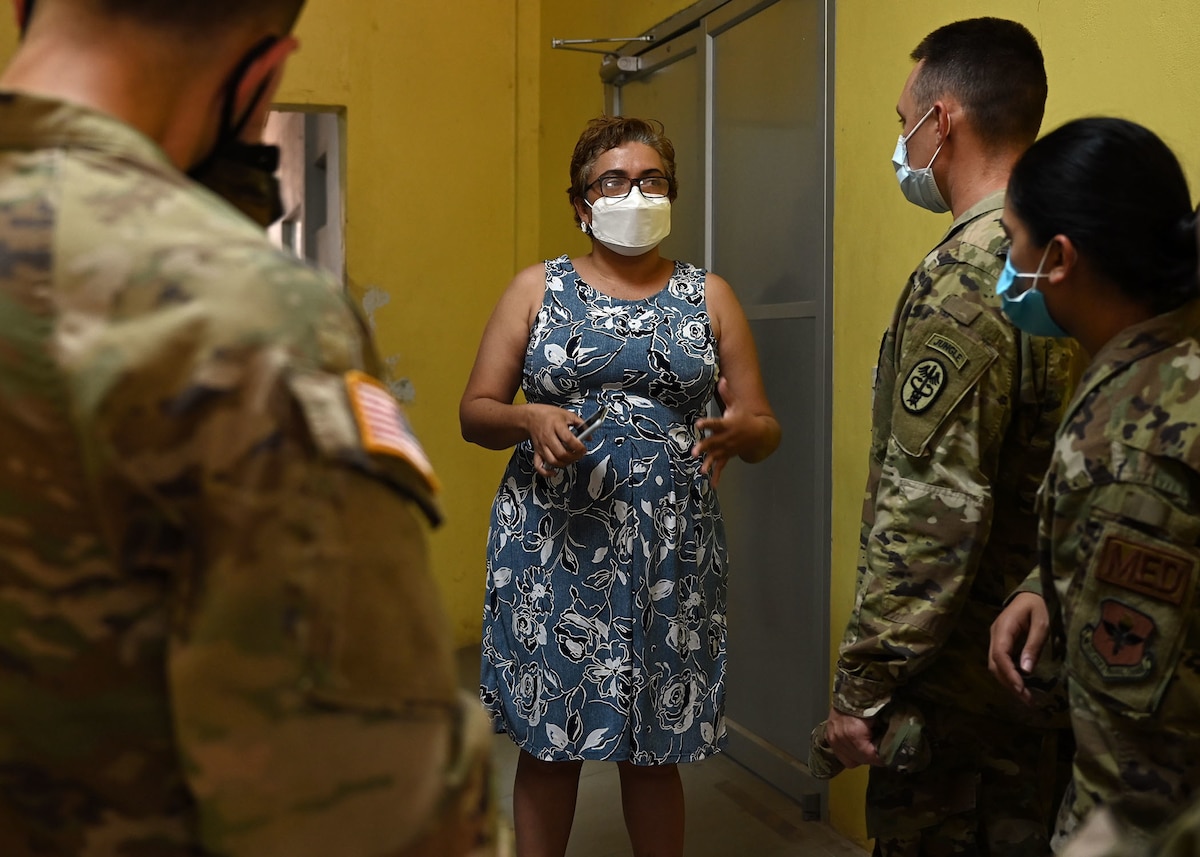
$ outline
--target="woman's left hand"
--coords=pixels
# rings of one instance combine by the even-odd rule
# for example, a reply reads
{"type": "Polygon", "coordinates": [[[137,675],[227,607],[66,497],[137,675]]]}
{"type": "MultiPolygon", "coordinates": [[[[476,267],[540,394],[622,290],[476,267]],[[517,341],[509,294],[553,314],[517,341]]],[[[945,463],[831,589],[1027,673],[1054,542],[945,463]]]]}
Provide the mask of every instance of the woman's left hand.
{"type": "Polygon", "coordinates": [[[770,448],[777,443],[777,424],[773,417],[743,412],[737,402],[729,399],[729,388],[726,378],[721,378],[717,391],[725,405],[723,416],[716,418],[702,418],[696,422],[695,428],[707,434],[693,446],[692,453],[693,458],[704,458],[701,471],[709,476],[714,487],[719,483],[720,476],[728,460],[735,456],[752,457],[757,453],[765,438],[774,429],[776,437],[770,448]]]}

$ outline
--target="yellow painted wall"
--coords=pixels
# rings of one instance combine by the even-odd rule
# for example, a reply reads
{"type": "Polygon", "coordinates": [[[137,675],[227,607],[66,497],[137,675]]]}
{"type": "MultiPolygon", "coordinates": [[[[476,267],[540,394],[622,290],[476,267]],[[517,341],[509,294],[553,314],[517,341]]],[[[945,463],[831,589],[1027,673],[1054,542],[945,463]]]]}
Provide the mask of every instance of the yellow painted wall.
{"type": "MultiPolygon", "coordinates": [[[[835,280],[833,568],[832,624],[834,653],[852,601],[858,527],[869,440],[869,379],[881,335],[906,276],[950,224],[950,215],[935,216],[907,204],[899,192],[890,162],[898,131],[894,105],[911,64],[907,56],[925,34],[950,21],[983,15],[1005,16],[1025,23],[1040,41],[1046,60],[1050,91],[1044,131],[1081,115],[1114,114],[1142,122],[1164,137],[1182,158],[1196,193],[1200,191],[1200,4],[1192,0],[911,0],[837,0],[834,276],[835,280]]],[[[835,825],[862,838],[862,777],[841,776],[832,782],[831,811],[835,825]]]]}
{"type": "Polygon", "coordinates": [[[446,523],[432,538],[434,567],[460,644],[478,641],[484,581],[484,542],[490,501],[502,466],[493,455],[461,441],[456,410],[492,300],[490,289],[511,277],[517,241],[517,98],[519,27],[529,16],[529,0],[457,0],[453,3],[403,3],[392,0],[310,0],[297,30],[303,47],[292,63],[277,100],[291,104],[335,105],[346,109],[347,167],[347,268],[352,290],[359,299],[369,289],[383,290],[392,300],[373,314],[380,354],[394,360],[396,376],[411,379],[416,394],[407,411],[443,482],[446,523]]]}

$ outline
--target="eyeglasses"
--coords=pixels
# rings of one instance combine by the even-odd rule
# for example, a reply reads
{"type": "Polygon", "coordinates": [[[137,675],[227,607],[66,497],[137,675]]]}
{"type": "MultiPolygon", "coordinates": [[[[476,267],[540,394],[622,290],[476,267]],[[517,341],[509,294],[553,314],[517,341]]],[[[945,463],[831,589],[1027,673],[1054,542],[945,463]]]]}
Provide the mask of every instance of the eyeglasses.
{"type": "Polygon", "coordinates": [[[603,197],[610,198],[625,198],[630,194],[634,185],[638,187],[643,196],[650,198],[659,198],[668,196],[671,189],[671,183],[669,179],[662,176],[649,176],[635,179],[623,176],[610,175],[602,177],[588,185],[586,189],[597,188],[603,197]]]}

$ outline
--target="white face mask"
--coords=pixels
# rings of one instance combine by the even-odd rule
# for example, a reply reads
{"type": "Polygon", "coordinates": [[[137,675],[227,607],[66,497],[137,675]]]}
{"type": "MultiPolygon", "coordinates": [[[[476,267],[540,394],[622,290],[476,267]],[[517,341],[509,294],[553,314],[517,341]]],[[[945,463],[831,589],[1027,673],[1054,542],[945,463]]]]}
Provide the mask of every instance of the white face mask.
{"type": "Polygon", "coordinates": [[[908,163],[907,140],[920,128],[936,108],[932,107],[907,135],[900,135],[892,158],[896,175],[905,198],[912,203],[935,213],[944,213],[950,208],[938,188],[933,174],[932,165],[941,149],[940,144],[927,167],[913,170],[908,163]]]}
{"type": "Polygon", "coordinates": [[[593,212],[590,233],[587,223],[581,223],[582,230],[616,253],[627,256],[639,256],[657,247],[671,232],[671,202],[669,197],[646,198],[635,186],[626,197],[619,199],[600,197],[594,204],[587,203],[593,212]]]}

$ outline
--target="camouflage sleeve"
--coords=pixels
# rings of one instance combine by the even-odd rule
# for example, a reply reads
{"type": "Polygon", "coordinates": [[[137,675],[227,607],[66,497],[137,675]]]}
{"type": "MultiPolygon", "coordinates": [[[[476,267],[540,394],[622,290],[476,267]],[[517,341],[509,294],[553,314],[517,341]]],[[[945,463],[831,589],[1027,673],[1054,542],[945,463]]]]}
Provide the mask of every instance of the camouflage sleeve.
{"type": "MultiPolygon", "coordinates": [[[[131,401],[113,401],[121,422],[110,432],[128,481],[149,501],[136,517],[164,520],[162,527],[120,529],[142,533],[127,549],[145,555],[157,551],[178,562],[165,684],[171,699],[178,752],[196,804],[204,853],[232,857],[313,855],[423,857],[490,853],[492,826],[488,779],[489,726],[477,702],[459,695],[447,629],[429,569],[424,518],[433,514],[432,479],[396,404],[382,385],[362,373],[332,371],[274,345],[243,350],[219,348],[198,361],[168,400],[143,408],[145,376],[126,385],[131,401]]],[[[319,335],[336,339],[352,322],[330,327],[328,317],[319,335]]],[[[344,332],[344,349],[354,350],[357,335],[344,332]]]]}
{"type": "MultiPolygon", "coordinates": [[[[936,311],[924,306],[908,313],[896,359],[895,393],[891,411],[891,433],[878,468],[876,490],[864,523],[856,604],[841,647],[835,682],[833,705],[845,713],[869,717],[889,702],[896,687],[910,680],[944,644],[970,591],[990,531],[993,509],[992,485],[997,473],[999,448],[1009,421],[1016,359],[1012,339],[997,320],[979,306],[960,297],[950,297],[936,311]]],[[[979,273],[957,264],[940,266],[935,276],[955,279],[979,273]]]]}
{"type": "Polygon", "coordinates": [[[1052,563],[1048,511],[1044,505],[1047,501],[1048,483],[1051,477],[1048,473],[1037,493],[1038,525],[1038,554],[1039,564],[1032,569],[1023,581],[1015,587],[1005,600],[1006,606],[1017,595],[1023,593],[1033,593],[1046,598],[1048,589],[1053,599],[1052,563]]]}
{"type": "Polygon", "coordinates": [[[1030,593],[1040,595],[1044,595],[1044,586],[1042,575],[1041,566],[1034,568],[1024,581],[1013,590],[1006,603],[1018,594],[1025,593],[1030,593]]]}

